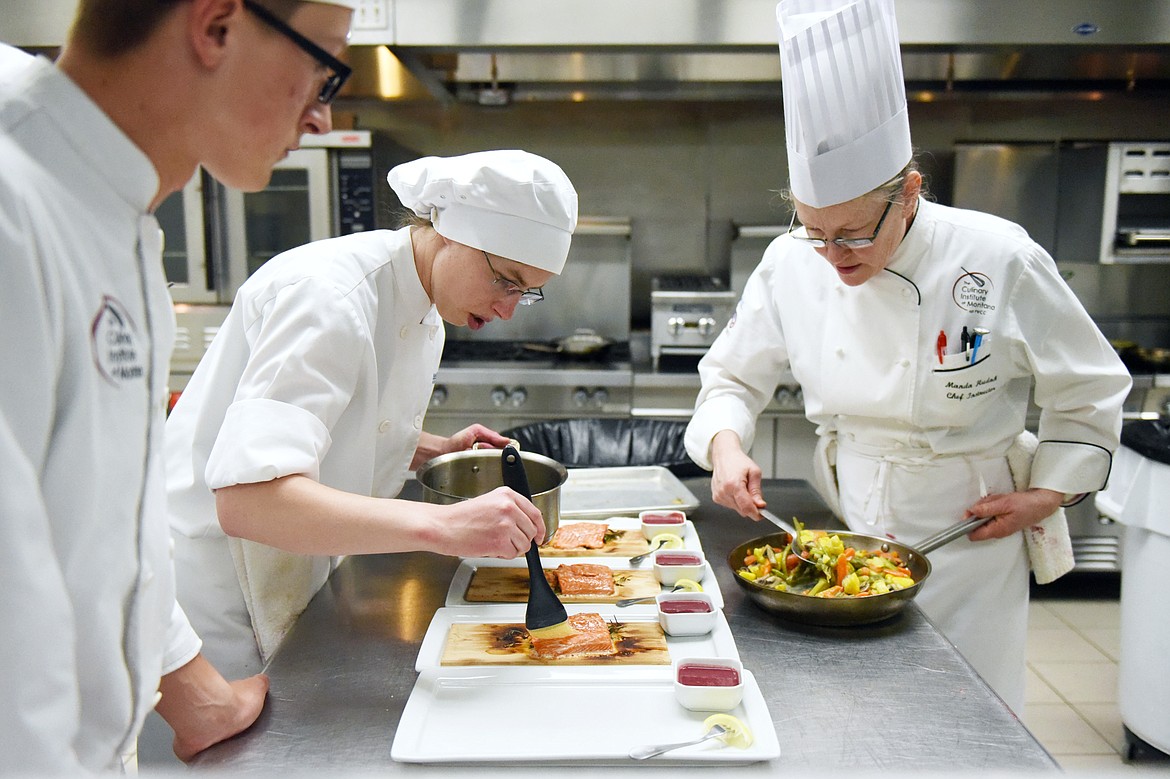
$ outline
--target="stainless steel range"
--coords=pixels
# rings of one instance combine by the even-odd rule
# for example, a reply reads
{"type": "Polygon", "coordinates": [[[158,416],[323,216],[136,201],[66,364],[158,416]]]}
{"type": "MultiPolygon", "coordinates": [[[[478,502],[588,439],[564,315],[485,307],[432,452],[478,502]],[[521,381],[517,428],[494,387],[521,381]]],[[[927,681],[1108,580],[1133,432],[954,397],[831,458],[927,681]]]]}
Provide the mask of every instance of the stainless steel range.
{"type": "Polygon", "coordinates": [[[478,340],[472,341],[448,340],[437,376],[425,427],[430,432],[447,435],[476,422],[501,430],[539,420],[576,417],[629,417],[632,408],[633,378],[628,343],[614,343],[601,355],[576,358],[548,354],[527,348],[523,342],[478,340]]]}
{"type": "Polygon", "coordinates": [[[656,367],[663,355],[703,355],[726,325],[734,311],[738,297],[736,293],[726,287],[720,279],[695,275],[655,277],[652,281],[651,302],[651,354],[656,367]]]}

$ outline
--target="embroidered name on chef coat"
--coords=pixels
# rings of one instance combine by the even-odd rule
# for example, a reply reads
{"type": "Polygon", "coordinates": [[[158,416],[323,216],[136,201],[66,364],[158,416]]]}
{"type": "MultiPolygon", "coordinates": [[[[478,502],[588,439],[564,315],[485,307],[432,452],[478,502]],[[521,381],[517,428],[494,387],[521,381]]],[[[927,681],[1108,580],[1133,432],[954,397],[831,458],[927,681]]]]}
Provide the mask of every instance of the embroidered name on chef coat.
{"type": "Polygon", "coordinates": [[[91,349],[96,366],[104,378],[113,385],[119,386],[127,382],[141,380],[145,374],[145,365],[138,329],[123,305],[116,299],[110,296],[104,296],[91,325],[91,349]]]}

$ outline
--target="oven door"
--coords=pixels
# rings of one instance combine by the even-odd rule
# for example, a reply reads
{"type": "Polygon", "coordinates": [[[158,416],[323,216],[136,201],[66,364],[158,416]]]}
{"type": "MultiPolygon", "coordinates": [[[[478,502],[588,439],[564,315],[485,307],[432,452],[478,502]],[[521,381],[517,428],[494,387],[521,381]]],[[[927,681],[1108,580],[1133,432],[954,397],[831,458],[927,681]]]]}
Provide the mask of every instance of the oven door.
{"type": "Polygon", "coordinates": [[[180,303],[215,303],[217,299],[214,270],[209,267],[210,254],[207,248],[203,198],[205,178],[201,168],[181,190],[172,194],[156,209],[155,214],[164,235],[163,261],[165,273],[173,300],[180,303]]]}
{"type": "Polygon", "coordinates": [[[221,291],[221,302],[230,303],[243,282],[265,262],[281,252],[314,241],[330,237],[332,233],[333,212],[330,182],[329,149],[307,148],[293,151],[274,168],[269,186],[259,192],[245,193],[223,187],[219,188],[223,218],[223,238],[226,260],[226,275],[221,291]]]}

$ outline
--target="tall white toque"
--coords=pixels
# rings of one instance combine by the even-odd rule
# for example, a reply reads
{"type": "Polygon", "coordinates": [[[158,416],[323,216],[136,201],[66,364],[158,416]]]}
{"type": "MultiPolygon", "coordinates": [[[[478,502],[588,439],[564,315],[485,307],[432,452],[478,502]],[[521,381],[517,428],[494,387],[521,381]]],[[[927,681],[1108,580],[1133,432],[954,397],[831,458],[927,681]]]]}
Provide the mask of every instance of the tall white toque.
{"type": "Polygon", "coordinates": [[[781,0],[777,6],[785,127],[791,192],[798,201],[819,208],[846,202],[867,193],[894,177],[911,161],[912,153],[908,114],[893,0],[781,0]]]}
{"type": "Polygon", "coordinates": [[[306,2],[314,2],[345,7],[355,11],[357,10],[361,0],[303,0],[306,2]]]}

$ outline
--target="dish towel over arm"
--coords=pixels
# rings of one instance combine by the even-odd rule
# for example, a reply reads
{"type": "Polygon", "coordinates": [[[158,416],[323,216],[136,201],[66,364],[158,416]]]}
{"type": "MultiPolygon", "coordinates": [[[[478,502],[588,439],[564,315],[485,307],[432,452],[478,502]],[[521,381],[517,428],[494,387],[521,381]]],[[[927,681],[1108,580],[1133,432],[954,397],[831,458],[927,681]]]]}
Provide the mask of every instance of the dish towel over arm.
{"type": "Polygon", "coordinates": [[[237,538],[228,538],[229,544],[263,663],[267,664],[298,617],[305,609],[319,587],[313,572],[313,561],[310,557],[292,554],[263,544],[237,538]]]}
{"type": "MultiPolygon", "coordinates": [[[[1065,511],[1062,507],[1040,522],[1023,530],[1030,564],[1037,583],[1042,584],[1050,583],[1072,570],[1075,562],[1065,511]]],[[[1007,453],[1008,465],[1012,475],[1014,487],[1017,491],[1027,490],[1030,485],[1031,464],[1039,443],[1037,436],[1025,430],[1017,438],[1007,453]]]]}

